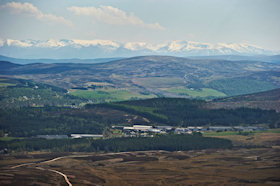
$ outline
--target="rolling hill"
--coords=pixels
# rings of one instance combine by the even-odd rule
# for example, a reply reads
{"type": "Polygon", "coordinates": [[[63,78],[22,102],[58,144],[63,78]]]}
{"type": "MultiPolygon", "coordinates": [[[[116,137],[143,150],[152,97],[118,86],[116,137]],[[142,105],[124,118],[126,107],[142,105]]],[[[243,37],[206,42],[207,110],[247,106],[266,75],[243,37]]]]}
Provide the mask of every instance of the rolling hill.
{"type": "MultiPolygon", "coordinates": [[[[280,66],[276,64],[252,61],[232,61],[213,59],[193,59],[165,56],[141,56],[139,57],[128,58],[104,63],[92,64],[61,63],[47,64],[40,63],[21,65],[7,65],[7,62],[0,62],[1,74],[10,77],[27,79],[63,88],[68,89],[72,95],[79,96],[86,99],[94,97],[94,95],[105,94],[109,95],[113,92],[123,91],[130,95],[120,99],[109,96],[104,101],[119,101],[129,99],[134,99],[156,97],[178,97],[208,99],[211,98],[253,93],[263,91],[274,89],[280,87],[280,66]]],[[[92,102],[104,102],[97,99],[92,102]]]]}
{"type": "Polygon", "coordinates": [[[217,99],[213,101],[208,103],[208,108],[231,108],[229,109],[242,107],[253,108],[257,108],[269,110],[275,110],[280,113],[280,88],[272,90],[256,93],[230,97],[217,99]]]}
{"type": "Polygon", "coordinates": [[[10,78],[4,77],[0,77],[0,108],[8,108],[31,107],[55,106],[77,106],[81,105],[87,101],[87,100],[67,94],[67,90],[57,87],[27,80],[10,78]]]}

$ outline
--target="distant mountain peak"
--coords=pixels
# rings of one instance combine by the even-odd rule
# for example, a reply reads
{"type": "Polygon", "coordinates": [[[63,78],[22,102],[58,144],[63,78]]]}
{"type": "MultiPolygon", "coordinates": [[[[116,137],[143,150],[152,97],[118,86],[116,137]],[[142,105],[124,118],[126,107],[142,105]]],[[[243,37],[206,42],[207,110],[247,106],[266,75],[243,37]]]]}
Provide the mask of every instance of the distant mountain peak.
{"type": "Polygon", "coordinates": [[[219,43],[215,44],[196,42],[194,41],[178,40],[160,44],[152,44],[144,42],[128,42],[124,43],[108,40],[83,40],[75,39],[71,40],[63,39],[59,40],[55,39],[43,40],[30,40],[0,39],[0,55],[10,56],[20,58],[89,58],[112,57],[127,57],[143,55],[165,55],[188,56],[202,56],[225,55],[273,55],[277,53],[248,43],[219,43]]]}

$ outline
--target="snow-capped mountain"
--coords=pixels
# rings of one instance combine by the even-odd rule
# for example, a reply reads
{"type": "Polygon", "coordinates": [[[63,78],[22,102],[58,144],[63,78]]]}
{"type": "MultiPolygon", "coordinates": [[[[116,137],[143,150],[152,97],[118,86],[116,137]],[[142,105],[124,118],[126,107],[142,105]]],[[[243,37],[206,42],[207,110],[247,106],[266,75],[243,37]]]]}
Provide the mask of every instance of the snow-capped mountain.
{"type": "Polygon", "coordinates": [[[271,55],[276,54],[275,52],[263,49],[257,46],[246,43],[232,43],[228,44],[224,43],[220,43],[214,44],[189,41],[173,41],[161,44],[151,44],[143,42],[129,42],[123,43],[107,40],[65,40],[67,39],[57,40],[53,39],[47,40],[23,40],[5,39],[7,40],[0,39],[0,55],[4,55],[19,58],[89,58],[112,57],[129,57],[139,55],[165,55],[188,56],[201,56],[224,55],[271,55]]]}

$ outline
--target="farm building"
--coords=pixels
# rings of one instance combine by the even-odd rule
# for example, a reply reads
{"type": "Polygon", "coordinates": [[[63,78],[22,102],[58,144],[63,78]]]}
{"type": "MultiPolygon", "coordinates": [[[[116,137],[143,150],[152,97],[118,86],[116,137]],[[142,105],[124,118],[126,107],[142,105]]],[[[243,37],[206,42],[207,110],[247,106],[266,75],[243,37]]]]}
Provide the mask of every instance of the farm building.
{"type": "Polygon", "coordinates": [[[102,138],[103,137],[102,133],[101,135],[99,134],[71,134],[71,138],[102,138]]]}

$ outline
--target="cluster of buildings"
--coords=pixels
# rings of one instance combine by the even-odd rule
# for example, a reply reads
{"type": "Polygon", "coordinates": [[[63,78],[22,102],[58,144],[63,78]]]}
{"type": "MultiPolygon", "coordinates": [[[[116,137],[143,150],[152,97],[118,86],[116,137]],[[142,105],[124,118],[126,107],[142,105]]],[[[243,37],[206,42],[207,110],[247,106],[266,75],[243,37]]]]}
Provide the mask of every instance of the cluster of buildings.
{"type": "MultiPolygon", "coordinates": [[[[250,126],[246,127],[240,126],[235,126],[231,127],[227,126],[217,126],[201,127],[197,127],[191,126],[184,128],[180,127],[166,126],[159,126],[139,125],[133,125],[132,127],[126,126],[112,126],[113,131],[114,129],[121,130],[121,134],[114,137],[152,137],[156,134],[192,134],[196,132],[205,133],[203,132],[211,131],[215,132],[232,131],[244,131],[248,132],[253,131],[262,131],[267,129],[263,127],[258,127],[250,126]]],[[[101,134],[71,134],[70,136],[66,135],[39,135],[35,136],[38,138],[49,139],[66,139],[70,138],[74,139],[81,138],[94,138],[99,139],[105,137],[101,134]]]]}
{"type": "Polygon", "coordinates": [[[155,134],[165,134],[169,133],[180,134],[192,134],[195,132],[201,132],[201,133],[209,131],[217,132],[228,131],[245,131],[249,132],[252,131],[256,131],[267,130],[263,127],[256,127],[250,126],[246,127],[240,126],[235,126],[231,127],[227,126],[223,126],[197,127],[191,126],[184,128],[180,127],[164,126],[158,126],[138,125],[133,125],[132,127],[122,126],[112,126],[113,129],[117,129],[122,130],[124,138],[125,137],[132,137],[137,136],[152,137],[154,133],[155,134]]]}
{"type": "Polygon", "coordinates": [[[37,138],[50,139],[48,140],[53,139],[66,139],[70,138],[74,139],[81,138],[103,138],[103,135],[101,134],[71,134],[70,137],[67,135],[38,135],[36,136],[37,138]]]}
{"type": "Polygon", "coordinates": [[[166,134],[172,130],[173,130],[173,127],[169,126],[154,126],[156,127],[145,125],[133,125],[132,127],[122,126],[112,126],[113,129],[117,129],[122,130],[122,134],[124,134],[120,137],[153,137],[153,134],[166,134]]]}

